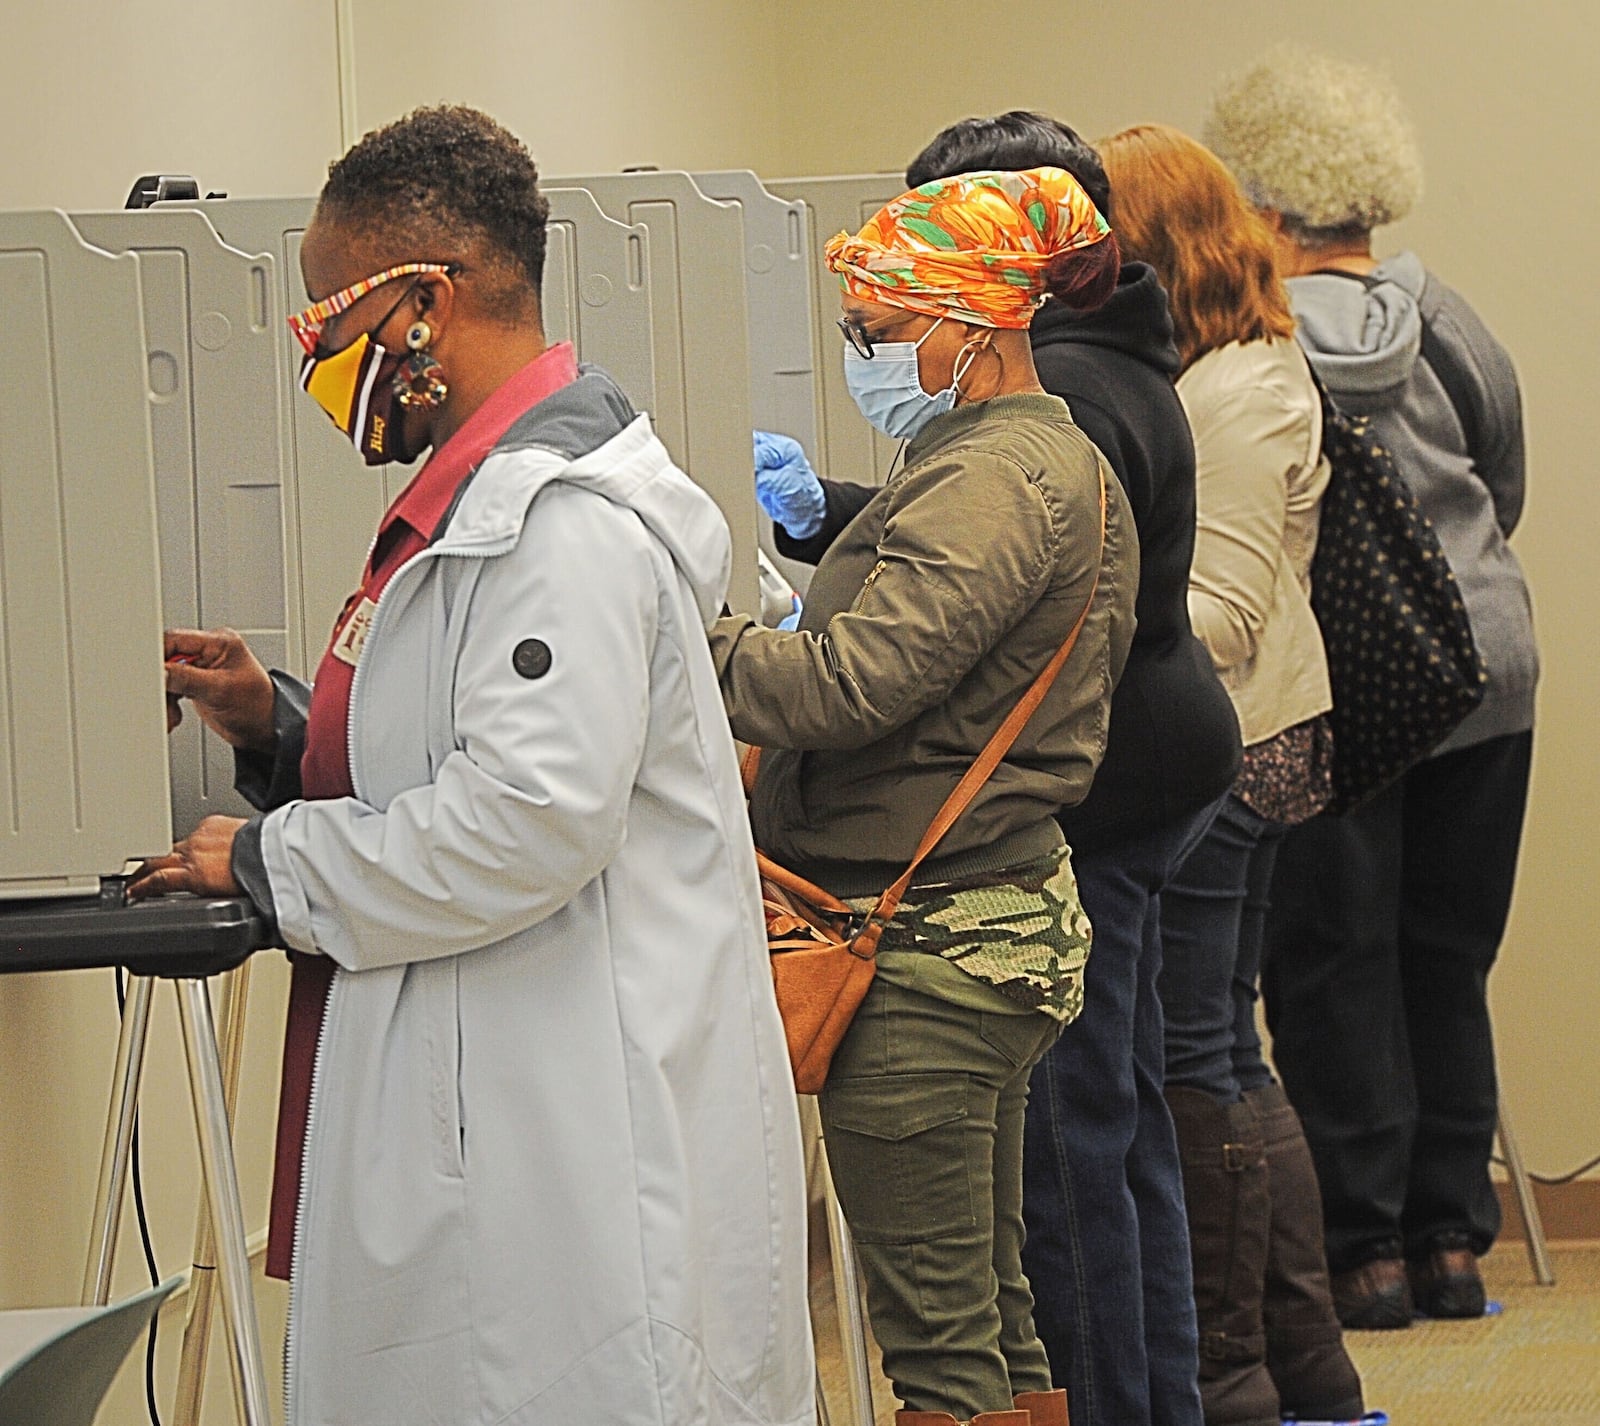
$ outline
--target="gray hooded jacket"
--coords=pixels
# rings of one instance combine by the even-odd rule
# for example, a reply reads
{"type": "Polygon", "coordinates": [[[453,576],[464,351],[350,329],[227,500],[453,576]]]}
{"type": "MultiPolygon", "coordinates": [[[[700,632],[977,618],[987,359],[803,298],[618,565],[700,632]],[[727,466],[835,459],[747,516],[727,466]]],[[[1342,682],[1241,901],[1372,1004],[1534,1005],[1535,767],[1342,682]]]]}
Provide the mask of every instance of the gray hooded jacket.
{"type": "Polygon", "coordinates": [[[1371,417],[1373,433],[1388,448],[1436,531],[1458,580],[1489,679],[1484,702],[1438,750],[1452,751],[1493,737],[1527,731],[1533,724],[1538,662],[1528,587],[1508,540],[1523,510],[1525,462],[1519,388],[1511,359],[1460,295],[1426,272],[1416,255],[1407,251],[1378,265],[1371,288],[1341,275],[1315,274],[1288,281],[1300,340],[1319,376],[1345,411],[1371,417]],[[1439,342],[1456,354],[1476,398],[1482,449],[1469,454],[1464,428],[1439,377],[1420,356],[1424,317],[1439,342]]]}

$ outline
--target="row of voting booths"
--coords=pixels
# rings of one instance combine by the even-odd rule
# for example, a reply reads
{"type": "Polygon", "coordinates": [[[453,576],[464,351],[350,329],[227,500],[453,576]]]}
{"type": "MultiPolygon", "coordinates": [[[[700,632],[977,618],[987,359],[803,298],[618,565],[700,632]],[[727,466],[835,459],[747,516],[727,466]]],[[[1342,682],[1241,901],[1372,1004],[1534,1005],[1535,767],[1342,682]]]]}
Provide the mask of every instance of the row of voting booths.
{"type": "MultiPolygon", "coordinates": [[[[383,510],[414,473],[409,467],[362,468],[342,436],[297,388],[300,354],[284,319],[305,304],[297,252],[314,200],[228,198],[105,212],[0,214],[0,289],[13,329],[0,357],[10,412],[0,432],[0,583],[6,656],[0,664],[0,898],[87,893],[128,858],[159,851],[210,812],[236,811],[230,751],[188,719],[169,741],[160,730],[159,628],[234,626],[264,662],[303,675],[314,668],[383,510]]],[[[762,181],[749,172],[648,172],[553,179],[543,307],[547,335],[611,372],[681,466],[717,500],[734,534],[733,608],[757,608],[757,542],[771,543],[753,495],[751,429],[778,430],[801,441],[820,473],[870,482],[884,478],[896,448],[861,420],[842,382],[836,284],[821,270],[820,247],[834,231],[857,227],[901,188],[895,175],[762,181]]]]}
{"type": "MultiPolygon", "coordinates": [[[[297,255],[313,198],[195,199],[117,211],[0,213],[0,303],[9,323],[0,368],[8,409],[0,428],[0,911],[96,899],[130,860],[162,852],[210,813],[244,811],[232,788],[232,752],[190,717],[169,738],[163,717],[162,628],[229,626],[240,631],[263,662],[303,676],[314,670],[383,511],[414,474],[408,467],[368,468],[297,385],[301,354],[285,319],[306,304],[297,255]]],[[[903,187],[894,174],[762,182],[753,173],[647,171],[553,179],[543,306],[546,334],[612,374],[682,467],[718,501],[734,536],[732,606],[759,609],[757,548],[772,541],[753,494],[751,430],[777,430],[800,440],[820,473],[871,483],[885,479],[897,449],[861,419],[842,381],[837,286],[820,265],[826,238],[860,225],[903,187]]],[[[222,1101],[231,1091],[212,1077],[194,1104],[214,1120],[202,1157],[212,1224],[234,1254],[231,1292],[224,1272],[240,1418],[263,1421],[261,1374],[238,1211],[222,1101]]],[[[84,1301],[105,1300],[144,1033],[124,1017],[84,1301]]],[[[854,1420],[872,1420],[865,1348],[846,1230],[832,1199],[828,1206],[854,1420]]],[[[195,979],[186,1012],[213,1042],[203,980],[195,979]]],[[[198,1386],[185,1403],[182,1375],[178,1424],[198,1418],[198,1386]]],[[[778,562],[800,588],[806,571],[778,562]]]]}

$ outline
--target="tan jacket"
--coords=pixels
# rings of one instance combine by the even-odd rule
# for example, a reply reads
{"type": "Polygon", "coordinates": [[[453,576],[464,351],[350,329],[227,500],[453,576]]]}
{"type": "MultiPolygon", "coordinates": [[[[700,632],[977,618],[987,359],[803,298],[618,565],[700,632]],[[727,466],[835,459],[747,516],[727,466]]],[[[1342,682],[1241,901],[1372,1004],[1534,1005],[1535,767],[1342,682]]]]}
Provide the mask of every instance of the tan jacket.
{"type": "Polygon", "coordinates": [[[1191,423],[1197,459],[1197,529],[1188,602],[1195,632],[1208,649],[1233,702],[1247,748],[1331,708],[1332,700],[1320,630],[1309,602],[1309,572],[1329,470],[1321,452],[1321,402],[1296,341],[1286,338],[1225,346],[1201,357],[1178,378],[1177,389],[1191,423]]]}
{"type": "Polygon", "coordinates": [[[902,871],[939,806],[1067,634],[1088,600],[1099,549],[1099,480],[1103,471],[1108,495],[1104,567],[1079,644],[1042,707],[917,880],[924,883],[1016,863],[1060,843],[1051,814],[1084,797],[1104,749],[1109,700],[1132,637],[1138,570],[1137,536],[1119,484],[1059,398],[1023,393],[959,408],[932,421],[907,449],[906,465],[837,538],[812,577],[800,632],[765,630],[746,617],[722,619],[711,631],[712,648],[734,734],[766,749],[750,809],[758,846],[841,896],[879,892],[902,871]]]}

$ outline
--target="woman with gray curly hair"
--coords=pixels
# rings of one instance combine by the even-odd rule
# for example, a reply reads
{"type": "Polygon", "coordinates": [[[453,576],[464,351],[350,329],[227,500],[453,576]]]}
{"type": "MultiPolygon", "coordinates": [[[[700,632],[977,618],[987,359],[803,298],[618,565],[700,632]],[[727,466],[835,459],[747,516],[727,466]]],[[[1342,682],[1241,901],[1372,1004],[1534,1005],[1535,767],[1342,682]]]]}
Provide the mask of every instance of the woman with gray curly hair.
{"type": "Polygon", "coordinates": [[[1402,218],[1420,196],[1423,173],[1415,135],[1393,88],[1377,71],[1302,50],[1281,48],[1224,86],[1214,103],[1205,136],[1273,227],[1302,345],[1322,380],[1344,409],[1367,418],[1434,525],[1458,581],[1489,676],[1482,705],[1431,755],[1369,804],[1342,816],[1319,816],[1288,834],[1275,873],[1263,987],[1277,1064],[1315,1155],[1324,1202],[1327,1252],[1340,1319],[1349,1327],[1406,1327],[1414,1306],[1429,1316],[1477,1317],[1486,1307],[1476,1260],[1495,1239],[1501,1216],[1488,1174],[1498,1096],[1486,983],[1507,920],[1526,801],[1538,665],[1527,585],[1508,541],[1524,505],[1524,448],[1517,377],[1507,354],[1464,300],[1407,252],[1378,261],[1371,230],[1402,218]]]}

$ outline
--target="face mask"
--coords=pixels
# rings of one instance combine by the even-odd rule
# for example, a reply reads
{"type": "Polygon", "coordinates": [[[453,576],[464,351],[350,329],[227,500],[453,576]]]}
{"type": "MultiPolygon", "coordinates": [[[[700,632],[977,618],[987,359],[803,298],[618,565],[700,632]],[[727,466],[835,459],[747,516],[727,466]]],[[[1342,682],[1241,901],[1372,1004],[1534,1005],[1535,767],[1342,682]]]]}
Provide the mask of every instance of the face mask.
{"type": "Polygon", "coordinates": [[[976,356],[976,349],[962,354],[956,365],[949,388],[930,396],[921,385],[916,351],[944,319],[940,318],[917,342],[873,342],[873,357],[865,358],[848,343],[844,349],[844,373],[847,387],[866,421],[892,439],[911,440],[930,420],[953,409],[959,394],[959,383],[976,356]]]}
{"type": "Polygon", "coordinates": [[[390,352],[363,334],[342,350],[328,357],[307,356],[302,363],[300,385],[347,435],[368,465],[379,465],[405,458],[399,448],[399,419],[393,382],[406,354],[390,352]]]}

